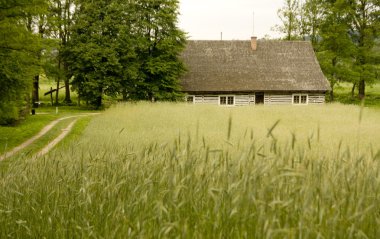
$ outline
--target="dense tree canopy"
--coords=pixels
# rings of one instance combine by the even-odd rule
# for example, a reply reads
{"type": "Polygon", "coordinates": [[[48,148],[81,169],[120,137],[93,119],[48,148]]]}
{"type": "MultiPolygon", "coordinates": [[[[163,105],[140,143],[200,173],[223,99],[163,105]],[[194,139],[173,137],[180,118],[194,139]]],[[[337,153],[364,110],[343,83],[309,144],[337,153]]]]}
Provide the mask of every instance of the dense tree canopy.
{"type": "Polygon", "coordinates": [[[102,104],[103,95],[113,96],[121,94],[124,99],[130,98],[135,99],[175,99],[179,94],[179,84],[178,79],[184,70],[183,64],[179,61],[178,56],[185,43],[185,34],[176,27],[178,3],[176,0],[160,0],[154,1],[148,0],[132,1],[104,0],[93,2],[81,0],[75,16],[75,24],[73,28],[72,37],[67,49],[66,55],[69,60],[72,72],[75,78],[73,84],[82,99],[86,100],[98,107],[102,104]]]}
{"type": "Polygon", "coordinates": [[[179,96],[179,76],[184,72],[184,67],[177,57],[184,47],[185,43],[185,34],[177,28],[176,23],[178,4],[177,0],[158,0],[156,1],[146,0],[135,1],[136,11],[136,16],[141,26],[138,31],[132,36],[138,41],[137,54],[140,67],[136,92],[133,96],[142,99],[148,99],[152,100],[157,99],[174,99],[179,96]]]}
{"type": "Polygon", "coordinates": [[[122,17],[121,7],[119,3],[115,1],[103,0],[97,1],[80,1],[75,17],[76,23],[73,28],[72,40],[67,49],[67,57],[75,78],[73,84],[80,97],[99,107],[101,106],[103,94],[114,95],[118,92],[122,67],[119,61],[118,50],[118,39],[122,25],[122,17]]]}
{"type": "Polygon", "coordinates": [[[58,102],[58,91],[63,81],[65,88],[65,103],[71,103],[70,86],[78,92],[79,98],[100,108],[104,95],[115,97],[123,96],[124,100],[130,99],[159,100],[176,100],[180,95],[179,78],[184,71],[184,66],[178,57],[185,44],[185,34],[177,28],[178,0],[101,0],[95,1],[79,0],[6,0],[0,2],[0,72],[0,124],[11,122],[19,118],[21,110],[32,102],[38,102],[39,76],[43,74],[57,81],[56,105],[58,102]]]}
{"type": "Polygon", "coordinates": [[[19,118],[22,108],[25,107],[32,84],[32,79],[37,73],[39,63],[37,57],[41,49],[39,38],[28,29],[25,20],[27,16],[33,16],[38,15],[44,6],[43,0],[15,0],[13,1],[0,1],[0,30],[1,34],[0,43],[0,108],[0,124],[10,123],[19,118]]]}

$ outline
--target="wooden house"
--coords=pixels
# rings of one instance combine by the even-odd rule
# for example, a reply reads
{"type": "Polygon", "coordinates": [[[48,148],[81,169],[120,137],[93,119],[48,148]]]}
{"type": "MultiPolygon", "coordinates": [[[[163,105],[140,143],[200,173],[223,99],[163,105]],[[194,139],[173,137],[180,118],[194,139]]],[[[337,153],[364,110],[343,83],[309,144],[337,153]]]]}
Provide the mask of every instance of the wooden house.
{"type": "Polygon", "coordinates": [[[325,93],[331,89],[327,80],[322,72],[310,42],[300,41],[280,41],[258,40],[254,36],[250,41],[189,41],[183,53],[182,58],[187,67],[188,71],[181,80],[183,92],[187,94],[187,101],[196,104],[210,104],[230,106],[240,106],[260,104],[293,104],[297,105],[312,104],[323,104],[325,100],[325,93]]]}

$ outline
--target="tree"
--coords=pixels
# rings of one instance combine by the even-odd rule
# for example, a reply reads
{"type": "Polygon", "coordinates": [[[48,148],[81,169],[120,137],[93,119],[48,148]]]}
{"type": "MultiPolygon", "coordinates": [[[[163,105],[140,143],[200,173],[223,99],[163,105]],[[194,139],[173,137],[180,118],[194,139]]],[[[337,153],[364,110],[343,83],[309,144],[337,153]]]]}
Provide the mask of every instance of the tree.
{"type": "Polygon", "coordinates": [[[8,124],[18,120],[22,111],[23,107],[27,107],[29,103],[28,97],[32,84],[31,79],[38,73],[38,62],[37,55],[41,48],[39,38],[30,32],[22,21],[26,15],[37,15],[40,7],[45,2],[38,0],[15,0],[13,1],[4,1],[0,2],[0,32],[2,37],[0,39],[0,103],[0,124],[8,124]]]}
{"type": "Polygon", "coordinates": [[[320,52],[317,54],[322,68],[330,83],[332,89],[330,93],[330,100],[334,101],[334,88],[337,82],[341,80],[355,79],[355,75],[352,69],[352,63],[351,58],[354,53],[355,49],[349,34],[349,24],[351,16],[350,17],[349,5],[343,0],[330,0],[324,2],[323,7],[324,11],[323,20],[320,31],[321,37],[322,38],[320,52]]]}
{"type": "Polygon", "coordinates": [[[71,70],[74,76],[73,85],[81,98],[88,101],[97,107],[101,106],[103,95],[115,96],[122,94],[124,99],[145,99],[174,100],[180,96],[179,77],[184,71],[184,66],[178,57],[185,44],[185,34],[176,27],[178,11],[178,0],[159,0],[155,1],[147,0],[134,1],[108,0],[95,1],[79,1],[78,9],[75,15],[72,37],[69,42],[65,56],[69,59],[71,70]]]}
{"type": "Polygon", "coordinates": [[[302,11],[301,23],[302,35],[304,38],[304,40],[308,37],[312,43],[315,49],[318,45],[321,39],[320,32],[320,28],[321,28],[324,10],[322,1],[318,0],[306,0],[306,1],[302,6],[302,11]]]}
{"type": "Polygon", "coordinates": [[[350,0],[349,2],[351,18],[350,29],[351,37],[356,46],[355,63],[357,69],[360,76],[358,84],[359,92],[359,99],[365,99],[365,92],[366,84],[371,84],[376,78],[375,68],[373,58],[373,47],[374,47],[376,38],[380,30],[380,1],[376,0],[350,0]]]}
{"type": "Polygon", "coordinates": [[[116,95],[120,87],[120,79],[122,66],[119,61],[119,56],[117,51],[118,47],[119,28],[122,17],[121,7],[117,1],[105,0],[97,1],[79,1],[78,9],[75,15],[75,24],[73,27],[72,37],[66,49],[66,58],[70,65],[74,78],[72,84],[77,91],[80,97],[98,108],[102,105],[102,99],[104,94],[109,95],[116,95]]]}
{"type": "Polygon", "coordinates": [[[278,11],[278,14],[284,24],[278,28],[281,32],[286,33],[286,40],[301,38],[305,40],[310,39],[316,52],[323,71],[329,80],[332,88],[330,95],[331,100],[333,100],[334,92],[334,87],[339,81],[353,82],[352,95],[357,85],[359,89],[359,98],[363,99],[365,96],[365,88],[366,84],[371,84],[377,77],[378,68],[376,64],[378,58],[374,49],[375,41],[380,29],[380,0],[306,0],[297,11],[298,0],[286,0],[283,8],[278,11]]]}
{"type": "Polygon", "coordinates": [[[58,104],[58,97],[61,80],[63,79],[64,83],[65,92],[65,96],[64,103],[69,104],[71,103],[70,88],[70,80],[72,76],[69,71],[69,63],[65,60],[64,56],[64,51],[70,39],[71,35],[71,27],[73,24],[73,16],[76,10],[76,6],[74,0],[50,0],[50,15],[48,20],[49,24],[50,32],[50,37],[54,39],[58,40],[58,43],[50,56],[55,56],[50,58],[53,64],[49,64],[50,70],[54,65],[57,69],[52,72],[54,77],[57,81],[56,104],[58,104]]]}
{"type": "MultiPolygon", "coordinates": [[[[41,61],[42,53],[44,46],[44,39],[46,39],[46,32],[47,28],[46,24],[47,8],[47,2],[41,2],[38,11],[29,12],[25,12],[25,17],[24,15],[23,21],[27,29],[30,33],[35,35],[41,39],[38,40],[42,43],[40,49],[36,53],[36,57],[38,61],[39,66],[41,66],[41,61]]],[[[33,78],[32,91],[32,103],[33,107],[37,108],[39,100],[39,84],[40,74],[42,69],[41,68],[38,70],[33,78]]]]}
{"type": "Polygon", "coordinates": [[[299,0],[285,0],[284,2],[284,6],[280,9],[278,11],[278,16],[282,22],[282,25],[278,25],[274,27],[280,32],[285,34],[285,40],[292,40],[300,38],[300,28],[301,24],[300,17],[301,16],[300,12],[301,8],[300,7],[299,0]]]}
{"type": "Polygon", "coordinates": [[[185,33],[176,27],[178,12],[178,0],[159,0],[155,1],[147,0],[135,1],[137,17],[138,21],[136,23],[138,31],[135,33],[137,38],[138,43],[137,53],[140,65],[138,82],[136,92],[139,99],[160,100],[175,100],[180,96],[179,77],[184,73],[185,69],[184,65],[178,58],[180,52],[184,49],[186,40],[185,33]]]}

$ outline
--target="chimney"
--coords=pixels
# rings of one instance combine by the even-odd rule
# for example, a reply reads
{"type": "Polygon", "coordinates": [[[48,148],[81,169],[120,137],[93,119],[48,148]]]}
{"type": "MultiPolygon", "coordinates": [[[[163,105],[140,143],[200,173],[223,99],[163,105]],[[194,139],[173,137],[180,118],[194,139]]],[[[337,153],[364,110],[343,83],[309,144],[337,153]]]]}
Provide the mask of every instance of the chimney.
{"type": "Polygon", "coordinates": [[[252,38],[251,36],[251,47],[253,51],[256,51],[257,49],[257,37],[253,36],[252,38]]]}

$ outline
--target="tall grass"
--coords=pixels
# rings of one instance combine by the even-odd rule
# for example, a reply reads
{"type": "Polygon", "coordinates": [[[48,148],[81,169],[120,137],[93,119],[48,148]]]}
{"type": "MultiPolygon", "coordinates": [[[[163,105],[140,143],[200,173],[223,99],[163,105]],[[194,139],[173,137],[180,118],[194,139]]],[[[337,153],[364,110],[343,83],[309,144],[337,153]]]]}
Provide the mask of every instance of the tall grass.
{"type": "Polygon", "coordinates": [[[79,238],[171,238],[175,237],[186,238],[380,238],[380,156],[379,111],[364,109],[360,114],[360,108],[337,105],[317,107],[275,107],[229,108],[193,106],[178,104],[140,104],[118,105],[92,121],[81,138],[42,158],[35,159],[21,158],[0,174],[0,238],[41,238],[79,238]]]}

